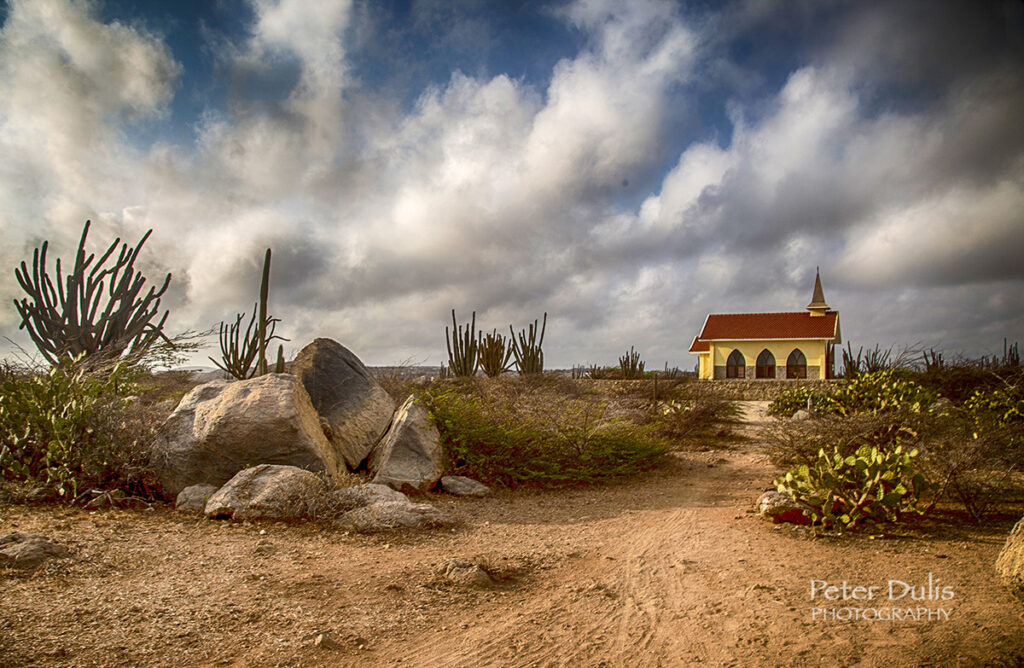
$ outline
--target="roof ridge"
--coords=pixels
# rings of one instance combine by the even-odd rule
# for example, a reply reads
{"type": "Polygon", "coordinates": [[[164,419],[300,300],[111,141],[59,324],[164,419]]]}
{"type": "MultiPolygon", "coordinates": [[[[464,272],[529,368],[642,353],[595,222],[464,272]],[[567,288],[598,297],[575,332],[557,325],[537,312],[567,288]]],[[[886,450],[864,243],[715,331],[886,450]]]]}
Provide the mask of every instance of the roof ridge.
{"type": "MultiPolygon", "coordinates": [[[[728,313],[712,313],[708,316],[720,315],[774,315],[786,314],[797,315],[810,315],[805,311],[772,311],[770,312],[750,312],[728,313]]],[[[834,311],[828,311],[831,313],[837,313],[834,311]]]]}

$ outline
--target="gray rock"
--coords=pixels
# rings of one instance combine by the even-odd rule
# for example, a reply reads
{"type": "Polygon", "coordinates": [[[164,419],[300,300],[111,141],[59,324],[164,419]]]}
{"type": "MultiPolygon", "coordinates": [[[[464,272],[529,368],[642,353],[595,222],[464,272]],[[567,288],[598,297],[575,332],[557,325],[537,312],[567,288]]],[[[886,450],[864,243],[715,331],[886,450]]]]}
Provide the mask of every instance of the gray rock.
{"type": "Polygon", "coordinates": [[[240,471],[212,495],[206,503],[205,514],[212,519],[230,518],[236,521],[263,519],[268,520],[287,520],[314,517],[326,493],[326,486],[322,478],[306,470],[291,466],[264,464],[240,471]]]}
{"type": "Polygon", "coordinates": [[[71,554],[67,548],[44,537],[33,534],[11,533],[0,537],[0,565],[23,569],[36,568],[49,559],[69,558],[71,554]]]}
{"type": "Polygon", "coordinates": [[[368,468],[375,476],[372,482],[386,485],[407,493],[426,492],[436,485],[444,470],[444,452],[440,442],[439,432],[426,410],[414,396],[410,396],[395,413],[390,426],[368,457],[368,468]]]}
{"type": "Polygon", "coordinates": [[[768,491],[763,494],[758,501],[758,515],[771,520],[775,523],[788,522],[799,524],[810,524],[813,510],[810,506],[796,501],[787,493],[776,491],[768,491]]]}
{"type": "Polygon", "coordinates": [[[996,571],[1004,583],[1022,604],[1024,601],[1024,517],[1013,528],[996,561],[996,571]]]}
{"type": "Polygon", "coordinates": [[[338,489],[334,494],[340,508],[346,511],[378,503],[396,502],[401,503],[409,503],[408,499],[404,494],[385,485],[369,483],[357,485],[350,487],[338,489]]]}
{"type": "Polygon", "coordinates": [[[360,533],[374,533],[405,528],[445,528],[455,523],[449,516],[428,504],[413,504],[407,500],[403,502],[390,501],[371,504],[345,513],[338,521],[338,526],[343,529],[360,533]]]}
{"type": "Polygon", "coordinates": [[[291,365],[291,371],[300,381],[308,393],[317,412],[328,422],[330,429],[328,436],[336,458],[352,470],[361,465],[388,426],[395,408],[395,402],[379,384],[356,356],[341,344],[327,338],[318,338],[300,351],[291,365]]]}
{"type": "Polygon", "coordinates": [[[954,407],[953,403],[950,399],[943,397],[939,397],[929,408],[929,412],[937,414],[944,414],[954,407]]]}
{"type": "Polygon", "coordinates": [[[293,376],[285,374],[268,374],[252,379],[231,382],[220,380],[196,387],[186,395],[158,431],[152,449],[152,465],[168,495],[176,495],[187,486],[203,483],[220,486],[241,470],[259,464],[291,465],[314,471],[326,469],[335,474],[343,470],[344,464],[337,461],[320,425],[319,418],[302,384],[293,376]]]}
{"type": "Polygon", "coordinates": [[[804,409],[799,409],[791,416],[791,420],[798,421],[802,421],[810,419],[813,416],[810,412],[804,409]]]}
{"type": "Polygon", "coordinates": [[[490,488],[482,483],[464,476],[445,476],[440,479],[442,489],[447,493],[458,496],[480,497],[485,496],[491,492],[490,488]]]}
{"type": "Polygon", "coordinates": [[[216,486],[204,483],[190,486],[183,489],[177,496],[175,503],[175,509],[181,511],[188,511],[202,513],[205,509],[206,504],[208,500],[218,489],[216,486]]]}

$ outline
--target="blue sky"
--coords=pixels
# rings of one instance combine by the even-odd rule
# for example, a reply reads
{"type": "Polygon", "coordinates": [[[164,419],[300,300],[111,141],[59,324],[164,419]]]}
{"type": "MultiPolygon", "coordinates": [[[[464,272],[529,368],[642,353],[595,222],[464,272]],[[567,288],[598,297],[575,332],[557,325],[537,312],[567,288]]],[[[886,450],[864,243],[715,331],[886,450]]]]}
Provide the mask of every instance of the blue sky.
{"type": "Polygon", "coordinates": [[[0,230],[2,235],[0,334],[28,346],[11,301],[21,295],[12,269],[46,238],[54,255],[71,256],[85,218],[93,219],[92,247],[155,230],[140,261],[153,283],[171,271],[169,330],[204,329],[252,307],[264,247],[274,248],[271,307],[293,352],[317,336],[336,338],[371,364],[441,363],[451,308],[487,329],[521,328],[548,312],[548,366],[613,362],[633,345],[651,366],[695,364],[686,350],[708,312],[800,310],[809,300],[815,268],[820,265],[827,301],[841,313],[844,336],[856,346],[919,345],[974,356],[1001,350],[1003,338],[1024,339],[1024,24],[1024,2],[684,2],[579,0],[575,2],[387,2],[278,0],[167,2],[36,0],[0,4],[0,230]]]}

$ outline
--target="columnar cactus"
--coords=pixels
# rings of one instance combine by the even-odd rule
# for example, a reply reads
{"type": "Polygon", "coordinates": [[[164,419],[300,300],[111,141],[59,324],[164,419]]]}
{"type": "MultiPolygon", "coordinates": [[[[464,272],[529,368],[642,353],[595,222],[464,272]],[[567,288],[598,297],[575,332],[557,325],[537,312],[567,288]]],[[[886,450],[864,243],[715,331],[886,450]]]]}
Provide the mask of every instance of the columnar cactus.
{"type": "Polygon", "coordinates": [[[167,274],[161,288],[151,287],[146,294],[142,292],[146,279],[133,265],[152,230],[147,231],[135,247],[123,244],[113,267],[103,267],[121,241],[117,238],[93,266],[94,254],[86,255],[85,244],[91,222],[87,220],[80,239],[74,266],[66,277],[62,276],[60,258],[56,263],[56,290],[46,268],[47,241],[34,252],[31,274],[25,262],[15,272],[17,280],[29,297],[13,301],[22,319],[21,328],[26,329],[43,356],[52,364],[83,358],[91,361],[119,359],[126,354],[136,358],[142,355],[159,339],[169,340],[162,332],[169,311],[154,323],[160,308],[160,299],[169,286],[171,275],[167,274]]]}
{"type": "Polygon", "coordinates": [[[544,334],[546,327],[546,311],[543,317],[543,324],[539,331],[539,340],[537,336],[538,329],[536,320],[528,329],[518,334],[518,341],[514,331],[510,325],[513,341],[513,352],[520,375],[543,373],[543,355],[542,346],[544,334]]]}
{"type": "Polygon", "coordinates": [[[450,333],[446,325],[446,342],[449,359],[449,368],[453,376],[469,377],[474,375],[478,364],[479,344],[475,329],[475,311],[473,312],[470,325],[463,331],[463,327],[457,324],[454,309],[452,309],[452,329],[450,333]]]}

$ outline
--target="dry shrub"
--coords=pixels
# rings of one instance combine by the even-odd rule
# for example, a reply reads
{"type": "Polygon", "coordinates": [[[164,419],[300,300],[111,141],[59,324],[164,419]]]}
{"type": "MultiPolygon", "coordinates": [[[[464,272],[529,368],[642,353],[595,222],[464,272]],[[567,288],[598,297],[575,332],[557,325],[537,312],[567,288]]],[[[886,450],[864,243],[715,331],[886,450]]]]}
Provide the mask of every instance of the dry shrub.
{"type": "Polygon", "coordinates": [[[959,502],[971,518],[977,520],[992,510],[1001,501],[1021,495],[1020,473],[1024,470],[1024,455],[1020,424],[986,424],[976,412],[951,405],[922,425],[923,463],[926,472],[938,489],[938,494],[959,502]]]}
{"type": "Polygon", "coordinates": [[[523,485],[551,486],[595,482],[603,479],[630,474],[656,466],[665,452],[665,446],[647,426],[608,416],[608,401],[568,379],[552,374],[490,379],[462,378],[437,382],[424,389],[422,395],[441,433],[443,443],[455,472],[488,482],[512,487],[523,485]]]}
{"type": "Polygon", "coordinates": [[[166,406],[159,407],[143,402],[134,394],[142,371],[118,364],[108,370],[88,372],[70,365],[60,365],[45,371],[6,373],[0,394],[0,472],[6,480],[34,485],[51,490],[66,502],[74,502],[93,489],[120,489],[128,495],[146,499],[159,497],[160,489],[155,477],[149,469],[149,446],[153,432],[166,416],[166,406]]]}
{"type": "Polygon", "coordinates": [[[843,456],[850,456],[863,444],[887,450],[899,439],[908,449],[921,443],[918,431],[909,425],[918,422],[903,414],[881,413],[866,413],[845,417],[829,414],[817,415],[805,420],[780,420],[765,426],[760,435],[770,460],[775,465],[786,468],[803,464],[810,465],[817,461],[820,449],[830,454],[836,447],[843,456]]]}

